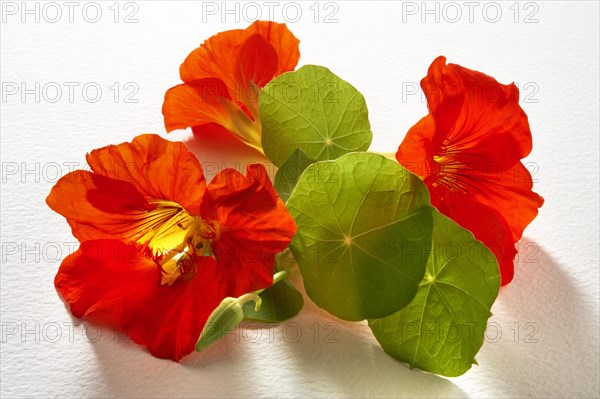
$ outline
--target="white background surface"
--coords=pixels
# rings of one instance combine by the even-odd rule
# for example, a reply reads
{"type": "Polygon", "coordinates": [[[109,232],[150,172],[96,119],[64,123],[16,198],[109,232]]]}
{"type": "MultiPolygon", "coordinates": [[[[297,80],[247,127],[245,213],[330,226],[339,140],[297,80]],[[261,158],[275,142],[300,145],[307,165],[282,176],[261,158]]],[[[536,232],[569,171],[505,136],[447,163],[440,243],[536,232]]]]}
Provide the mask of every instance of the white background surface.
{"type": "MultiPolygon", "coordinates": [[[[448,379],[412,370],[390,358],[378,347],[365,325],[340,322],[309,304],[293,322],[268,330],[246,329],[203,352],[186,357],[180,364],[153,358],[145,350],[106,329],[101,330],[72,320],[54,289],[53,278],[61,260],[75,241],[64,219],[46,207],[44,200],[58,174],[68,173],[69,161],[83,167],[85,153],[93,148],[129,140],[143,132],[165,133],[160,109],[165,90],[179,82],[178,67],[188,53],[204,39],[222,30],[249,25],[244,18],[209,16],[204,23],[201,2],[137,1],[137,24],[113,23],[112,1],[99,3],[103,13],[99,23],[86,22],[80,13],[86,2],[81,1],[70,24],[67,7],[58,2],[64,15],[57,24],[31,15],[22,23],[20,2],[17,16],[4,14],[1,29],[1,84],[24,83],[30,88],[52,82],[63,86],[62,97],[55,103],[48,102],[56,95],[51,90],[36,103],[34,95],[4,97],[1,104],[2,170],[1,218],[2,261],[1,268],[1,397],[254,397],[258,396],[313,397],[363,396],[490,397],[597,397],[599,393],[599,265],[599,7],[597,2],[538,2],[531,6],[519,5],[519,21],[515,23],[510,1],[498,3],[503,13],[497,24],[485,21],[481,2],[469,23],[468,9],[459,1],[463,16],[454,24],[455,11],[440,4],[440,22],[432,14],[422,23],[420,1],[417,15],[402,15],[402,2],[337,2],[337,23],[323,23],[324,3],[317,24],[307,2],[301,2],[302,18],[288,26],[301,41],[301,64],[323,64],[357,87],[366,96],[374,135],[372,150],[394,152],[408,128],[428,111],[420,95],[403,96],[403,89],[414,87],[436,55],[446,55],[449,61],[488,73],[504,83],[517,82],[522,91],[523,108],[528,113],[534,137],[534,151],[527,160],[535,168],[536,190],[547,200],[538,217],[525,232],[514,282],[500,291],[486,342],[477,357],[479,364],[460,378],[448,379]],[[110,88],[116,81],[122,91],[129,81],[140,87],[132,102],[116,101],[110,88]],[[81,87],[93,81],[104,91],[98,102],[91,103],[82,98],[81,87]],[[64,82],[79,82],[71,102],[64,82]],[[536,23],[522,23],[537,6],[536,23]],[[290,342],[298,329],[303,333],[298,343],[290,342]],[[321,334],[315,340],[315,321],[321,334]]],[[[201,160],[219,160],[217,155],[202,153],[201,160]]],[[[273,15],[282,22],[281,4],[273,15]]],[[[180,133],[169,138],[186,139],[190,134],[180,133]]],[[[492,9],[488,9],[487,19],[495,17],[492,9]]]]}

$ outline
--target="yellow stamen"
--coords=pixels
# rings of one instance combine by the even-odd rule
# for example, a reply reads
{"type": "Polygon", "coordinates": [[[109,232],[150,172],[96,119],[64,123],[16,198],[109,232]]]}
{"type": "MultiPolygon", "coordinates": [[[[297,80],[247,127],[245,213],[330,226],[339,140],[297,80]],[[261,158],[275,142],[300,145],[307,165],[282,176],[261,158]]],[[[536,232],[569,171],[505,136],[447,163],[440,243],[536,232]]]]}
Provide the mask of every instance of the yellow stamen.
{"type": "Polygon", "coordinates": [[[211,242],[218,236],[218,228],[215,224],[207,222],[198,216],[192,216],[182,207],[173,201],[159,200],[149,200],[150,204],[155,206],[153,210],[132,214],[132,223],[127,226],[127,230],[122,232],[125,239],[138,245],[144,253],[153,258],[161,267],[163,276],[161,284],[172,284],[181,276],[194,273],[196,269],[196,256],[215,256],[212,251],[211,242]]]}
{"type": "Polygon", "coordinates": [[[436,171],[436,180],[432,183],[434,187],[441,185],[445,185],[448,189],[458,191],[466,191],[463,186],[468,183],[469,173],[473,172],[469,166],[458,161],[452,156],[453,152],[449,151],[441,154],[437,154],[433,156],[433,160],[440,166],[440,169],[436,171]]]}

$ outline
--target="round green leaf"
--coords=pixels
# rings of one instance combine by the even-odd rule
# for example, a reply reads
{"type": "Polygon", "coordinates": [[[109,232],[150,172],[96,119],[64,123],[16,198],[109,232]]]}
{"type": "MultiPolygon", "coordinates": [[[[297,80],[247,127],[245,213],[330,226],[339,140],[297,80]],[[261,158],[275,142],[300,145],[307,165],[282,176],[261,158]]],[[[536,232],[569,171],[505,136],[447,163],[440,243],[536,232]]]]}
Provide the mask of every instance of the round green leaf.
{"type": "Polygon", "coordinates": [[[262,145],[266,155],[277,167],[283,164],[297,148],[301,148],[307,157],[316,160],[331,160],[353,151],[364,151],[368,149],[372,139],[368,117],[368,110],[363,96],[351,85],[340,78],[324,67],[311,65],[307,65],[294,72],[285,73],[270,82],[263,90],[259,100],[259,109],[262,128],[262,145]]]}
{"type": "Polygon", "coordinates": [[[474,357],[482,345],[488,318],[491,316],[490,309],[498,294],[500,283],[498,266],[494,255],[480,242],[474,239],[472,234],[435,210],[433,217],[433,227],[432,250],[428,262],[425,276],[419,287],[417,295],[409,305],[393,315],[377,320],[369,320],[369,325],[378,341],[386,352],[395,358],[410,365],[431,372],[447,376],[457,376],[466,372],[475,361],[474,357]]]}
{"type": "Polygon", "coordinates": [[[333,161],[314,163],[304,171],[286,205],[297,223],[297,233],[292,242],[291,248],[300,268],[307,293],[316,304],[338,317],[348,320],[362,320],[366,318],[381,318],[396,312],[412,300],[423,276],[431,241],[432,212],[427,189],[419,179],[397,163],[379,155],[367,153],[352,153],[333,161]]]}

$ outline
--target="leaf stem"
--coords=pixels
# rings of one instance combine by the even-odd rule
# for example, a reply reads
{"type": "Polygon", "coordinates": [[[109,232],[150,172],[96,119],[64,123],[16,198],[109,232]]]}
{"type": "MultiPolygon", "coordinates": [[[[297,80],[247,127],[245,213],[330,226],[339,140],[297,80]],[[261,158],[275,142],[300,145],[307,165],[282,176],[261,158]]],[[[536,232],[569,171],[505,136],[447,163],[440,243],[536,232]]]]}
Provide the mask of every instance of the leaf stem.
{"type": "Polygon", "coordinates": [[[289,276],[289,272],[286,270],[282,270],[278,272],[273,276],[273,285],[279,282],[280,281],[284,280],[289,276]]]}
{"type": "Polygon", "coordinates": [[[237,298],[237,302],[239,303],[241,307],[247,302],[251,301],[255,302],[255,311],[259,310],[262,303],[262,299],[258,296],[258,292],[252,292],[243,295],[237,298]]]}
{"type": "MultiPolygon", "coordinates": [[[[285,279],[289,276],[289,272],[286,270],[282,270],[273,275],[273,283],[271,287],[275,284],[285,279]]],[[[267,287],[253,292],[252,294],[258,295],[270,287],[267,287]]],[[[245,294],[248,295],[250,294],[245,294]]]]}

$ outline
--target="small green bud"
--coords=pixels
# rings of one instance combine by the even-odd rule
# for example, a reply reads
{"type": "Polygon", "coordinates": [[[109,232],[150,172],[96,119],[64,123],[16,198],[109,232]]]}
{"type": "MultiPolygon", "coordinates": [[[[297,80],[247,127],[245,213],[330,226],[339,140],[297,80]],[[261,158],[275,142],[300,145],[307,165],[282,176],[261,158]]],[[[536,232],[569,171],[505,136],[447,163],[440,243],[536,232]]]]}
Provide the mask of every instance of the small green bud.
{"type": "Polygon", "coordinates": [[[221,303],[210,315],[201,333],[196,346],[196,351],[202,351],[215,342],[219,340],[230,332],[234,331],[237,326],[243,321],[244,317],[243,307],[246,302],[253,301],[256,303],[255,309],[258,311],[260,308],[261,300],[259,296],[253,293],[249,293],[237,298],[227,297],[221,303]]]}

